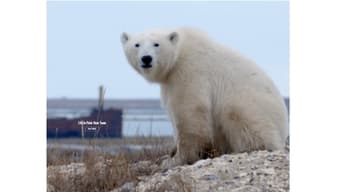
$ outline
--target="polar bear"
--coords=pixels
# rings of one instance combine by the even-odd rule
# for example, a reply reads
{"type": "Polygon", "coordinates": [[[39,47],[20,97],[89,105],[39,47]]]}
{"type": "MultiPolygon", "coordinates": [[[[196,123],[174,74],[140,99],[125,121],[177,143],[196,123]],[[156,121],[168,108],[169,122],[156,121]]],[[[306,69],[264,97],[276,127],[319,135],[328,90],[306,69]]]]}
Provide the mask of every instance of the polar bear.
{"type": "Polygon", "coordinates": [[[236,52],[210,39],[206,33],[196,29],[184,27],[172,30],[153,30],[133,35],[122,33],[121,40],[126,57],[131,66],[148,81],[160,84],[162,104],[167,111],[175,132],[176,149],[174,154],[163,160],[162,167],[169,168],[177,165],[190,164],[200,159],[206,150],[215,150],[218,154],[246,152],[257,150],[282,150],[285,145],[285,141],[288,135],[288,113],[283,98],[271,80],[255,63],[236,52]]]}

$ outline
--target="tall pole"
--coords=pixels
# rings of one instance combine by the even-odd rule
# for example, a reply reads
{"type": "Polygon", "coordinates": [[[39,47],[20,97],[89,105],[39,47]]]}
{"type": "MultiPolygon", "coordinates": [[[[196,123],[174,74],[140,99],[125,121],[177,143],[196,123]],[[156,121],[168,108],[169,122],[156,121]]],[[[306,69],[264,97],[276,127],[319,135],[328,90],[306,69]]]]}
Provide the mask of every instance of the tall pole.
{"type": "Polygon", "coordinates": [[[99,88],[99,95],[98,106],[100,111],[104,110],[103,109],[104,101],[104,95],[105,91],[103,86],[102,84],[99,88]]]}
{"type": "MultiPolygon", "coordinates": [[[[100,118],[103,110],[104,100],[105,89],[104,89],[103,85],[100,85],[99,90],[98,108],[97,121],[98,123],[100,120],[100,118]]],[[[99,135],[100,128],[100,124],[99,124],[94,136],[97,137],[98,133],[99,135]]]]}
{"type": "Polygon", "coordinates": [[[83,122],[81,125],[81,128],[82,140],[84,139],[84,131],[83,122]]]}

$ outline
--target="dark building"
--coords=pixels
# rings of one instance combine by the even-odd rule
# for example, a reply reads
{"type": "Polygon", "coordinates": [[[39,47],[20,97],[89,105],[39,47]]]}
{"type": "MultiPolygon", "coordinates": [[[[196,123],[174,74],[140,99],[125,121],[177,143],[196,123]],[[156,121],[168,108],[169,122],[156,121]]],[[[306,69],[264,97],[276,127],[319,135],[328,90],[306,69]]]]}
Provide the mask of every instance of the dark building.
{"type": "Polygon", "coordinates": [[[82,137],[86,138],[101,137],[99,138],[108,137],[122,137],[122,109],[113,108],[113,107],[104,109],[99,111],[93,104],[90,106],[86,106],[82,105],[78,106],[74,106],[68,105],[74,101],[63,102],[63,100],[58,100],[57,106],[55,101],[48,100],[48,107],[47,130],[47,138],[68,138],[75,137],[82,138],[82,137]]]}

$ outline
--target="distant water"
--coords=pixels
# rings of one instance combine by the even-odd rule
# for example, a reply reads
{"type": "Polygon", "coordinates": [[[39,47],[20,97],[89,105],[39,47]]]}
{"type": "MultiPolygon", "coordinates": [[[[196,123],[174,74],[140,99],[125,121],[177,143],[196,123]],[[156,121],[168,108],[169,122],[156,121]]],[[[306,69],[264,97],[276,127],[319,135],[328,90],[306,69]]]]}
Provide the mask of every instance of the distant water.
{"type": "Polygon", "coordinates": [[[126,110],[125,112],[124,110],[123,123],[123,136],[143,136],[141,135],[148,136],[171,136],[173,135],[173,131],[171,123],[168,118],[166,114],[162,111],[158,110],[126,110]]]}
{"type": "Polygon", "coordinates": [[[149,122],[130,122],[124,121],[123,124],[123,136],[142,136],[140,135],[149,136],[149,135],[156,136],[172,136],[173,134],[173,130],[170,122],[161,122],[155,121],[151,123],[149,122]]]}

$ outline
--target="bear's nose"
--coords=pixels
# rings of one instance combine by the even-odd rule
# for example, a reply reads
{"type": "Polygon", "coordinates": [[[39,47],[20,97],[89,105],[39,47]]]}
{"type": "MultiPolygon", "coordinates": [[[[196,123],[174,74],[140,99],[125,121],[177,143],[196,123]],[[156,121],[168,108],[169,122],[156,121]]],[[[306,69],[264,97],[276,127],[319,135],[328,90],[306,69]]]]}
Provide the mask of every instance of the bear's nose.
{"type": "Polygon", "coordinates": [[[144,64],[141,66],[144,68],[148,68],[152,67],[150,63],[151,63],[152,59],[153,58],[149,55],[146,55],[141,58],[141,59],[144,64]]]}

